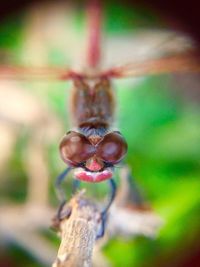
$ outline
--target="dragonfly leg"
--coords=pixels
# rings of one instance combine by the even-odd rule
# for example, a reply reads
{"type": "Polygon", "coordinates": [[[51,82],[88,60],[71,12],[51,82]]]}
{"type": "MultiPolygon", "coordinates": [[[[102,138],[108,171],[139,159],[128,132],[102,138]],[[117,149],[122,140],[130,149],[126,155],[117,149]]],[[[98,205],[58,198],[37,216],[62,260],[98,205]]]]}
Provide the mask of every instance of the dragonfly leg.
{"type": "Polygon", "coordinates": [[[103,237],[103,236],[105,232],[105,227],[107,219],[108,211],[112,203],[115,198],[116,192],[116,184],[114,180],[115,179],[111,179],[109,180],[108,180],[111,192],[110,190],[110,193],[109,200],[107,204],[104,208],[101,213],[101,219],[102,221],[101,228],[98,234],[97,235],[96,239],[103,237]]]}
{"type": "Polygon", "coordinates": [[[71,169],[71,167],[69,167],[61,173],[57,178],[55,184],[55,188],[57,196],[60,202],[60,204],[57,212],[57,216],[56,216],[58,219],[61,218],[61,212],[66,202],[66,198],[65,194],[61,185],[65,178],[68,174],[71,169]]]}
{"type": "Polygon", "coordinates": [[[74,195],[77,191],[80,185],[80,180],[74,179],[73,182],[72,188],[72,192],[74,195]]]}

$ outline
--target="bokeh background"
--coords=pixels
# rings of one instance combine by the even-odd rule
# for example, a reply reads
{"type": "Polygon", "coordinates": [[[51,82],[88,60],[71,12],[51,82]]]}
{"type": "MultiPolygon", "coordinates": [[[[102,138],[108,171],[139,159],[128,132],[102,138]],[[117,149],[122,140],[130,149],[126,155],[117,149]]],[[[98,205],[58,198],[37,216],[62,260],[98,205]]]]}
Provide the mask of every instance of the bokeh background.
{"type": "MultiPolygon", "coordinates": [[[[126,161],[134,174],[135,179],[146,198],[158,215],[163,219],[164,223],[156,237],[151,239],[140,236],[129,240],[123,240],[117,237],[109,241],[104,248],[104,254],[113,266],[156,267],[195,267],[200,266],[200,250],[199,246],[200,230],[200,196],[199,192],[200,184],[200,90],[199,86],[200,76],[196,74],[171,74],[114,81],[118,106],[116,116],[117,125],[125,136],[129,145],[129,151],[126,161]]],[[[47,255],[48,245],[56,248],[60,242],[55,235],[47,226],[58,203],[53,188],[54,179],[65,167],[59,158],[58,145],[61,137],[70,127],[69,119],[70,113],[67,102],[70,92],[71,83],[48,80],[44,82],[36,81],[17,81],[1,80],[0,85],[0,207],[0,266],[47,266],[51,255],[47,255]],[[41,226],[39,231],[35,231],[37,225],[41,226]],[[23,225],[28,224],[28,228],[23,225]]],[[[48,1],[43,4],[33,4],[5,14],[0,25],[0,63],[19,64],[30,66],[52,65],[59,66],[67,65],[77,68],[84,65],[85,38],[86,34],[85,22],[84,3],[71,4],[67,2],[52,3],[48,1]]],[[[167,22],[158,10],[143,5],[125,4],[108,0],[105,4],[103,50],[103,59],[104,67],[126,62],[141,56],[150,56],[161,51],[169,42],[172,46],[177,39],[168,31],[181,26],[169,20],[167,22]]],[[[87,186],[89,194],[101,197],[106,191],[104,184],[87,186]]],[[[66,191],[70,195],[71,180],[66,185],[66,191]]]]}

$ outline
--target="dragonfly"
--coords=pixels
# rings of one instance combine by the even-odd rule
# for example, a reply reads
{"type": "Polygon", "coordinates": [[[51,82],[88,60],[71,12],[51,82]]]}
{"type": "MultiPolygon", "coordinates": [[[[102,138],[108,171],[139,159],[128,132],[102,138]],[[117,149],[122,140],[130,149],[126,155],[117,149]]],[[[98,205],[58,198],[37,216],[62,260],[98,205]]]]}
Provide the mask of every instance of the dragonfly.
{"type": "Polygon", "coordinates": [[[91,183],[97,183],[105,181],[109,182],[111,190],[110,198],[108,203],[102,212],[102,218],[106,216],[107,212],[115,197],[116,191],[116,185],[113,177],[117,166],[123,162],[128,151],[128,145],[124,137],[118,129],[114,129],[115,101],[115,94],[112,82],[115,79],[121,79],[138,77],[166,73],[170,73],[198,72],[200,68],[197,58],[197,52],[193,49],[188,49],[174,53],[159,56],[149,59],[142,58],[130,63],[120,65],[101,70],[101,61],[102,49],[101,48],[103,12],[103,8],[100,1],[90,0],[86,6],[86,12],[88,32],[88,36],[87,47],[85,52],[87,57],[86,64],[83,70],[79,71],[73,69],[69,67],[40,67],[14,66],[4,64],[0,66],[0,78],[15,80],[47,80],[71,81],[73,86],[70,100],[71,112],[74,124],[74,130],[68,131],[62,139],[59,145],[59,149],[61,158],[67,166],[66,170],[59,175],[56,181],[56,187],[61,204],[58,213],[58,218],[66,201],[63,191],[62,182],[71,171],[74,171],[75,181],[83,181],[91,183]]]}

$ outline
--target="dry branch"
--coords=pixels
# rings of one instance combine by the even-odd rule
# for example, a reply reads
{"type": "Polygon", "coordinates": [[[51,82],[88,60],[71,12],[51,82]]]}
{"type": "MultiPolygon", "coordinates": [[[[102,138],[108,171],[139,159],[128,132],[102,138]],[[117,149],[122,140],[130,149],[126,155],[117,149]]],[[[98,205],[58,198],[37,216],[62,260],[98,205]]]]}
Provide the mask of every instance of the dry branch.
{"type": "Polygon", "coordinates": [[[120,236],[126,238],[132,238],[136,236],[141,235],[148,237],[154,237],[161,226],[163,222],[159,216],[155,214],[151,208],[137,196],[137,191],[134,186],[130,186],[129,169],[124,168],[121,174],[121,182],[117,191],[117,195],[112,205],[109,210],[104,237],[98,242],[94,242],[102,224],[100,212],[96,205],[87,199],[85,200],[83,191],[75,195],[65,207],[62,213],[62,221],[55,220],[55,225],[61,237],[61,242],[56,261],[54,262],[53,267],[88,267],[92,266],[92,260],[95,266],[96,259],[102,248],[109,240],[115,236],[120,236]],[[92,258],[92,253],[95,245],[95,251],[93,259],[92,258]]]}
{"type": "Polygon", "coordinates": [[[58,252],[57,257],[52,267],[88,267],[92,266],[92,253],[95,242],[96,236],[101,223],[100,213],[95,205],[88,200],[83,197],[83,191],[74,196],[63,211],[63,218],[58,224],[58,230],[61,237],[61,243],[58,252]]]}

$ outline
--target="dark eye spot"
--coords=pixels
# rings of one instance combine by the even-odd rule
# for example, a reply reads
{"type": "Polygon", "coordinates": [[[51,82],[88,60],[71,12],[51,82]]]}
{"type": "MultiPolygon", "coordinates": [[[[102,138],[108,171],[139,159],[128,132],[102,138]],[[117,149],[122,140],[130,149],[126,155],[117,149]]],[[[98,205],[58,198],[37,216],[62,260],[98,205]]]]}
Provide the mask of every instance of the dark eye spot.
{"type": "Polygon", "coordinates": [[[65,162],[72,165],[77,165],[85,161],[94,155],[96,149],[89,141],[85,136],[79,133],[75,132],[71,132],[64,136],[60,144],[60,153],[63,160],[65,162]]]}

